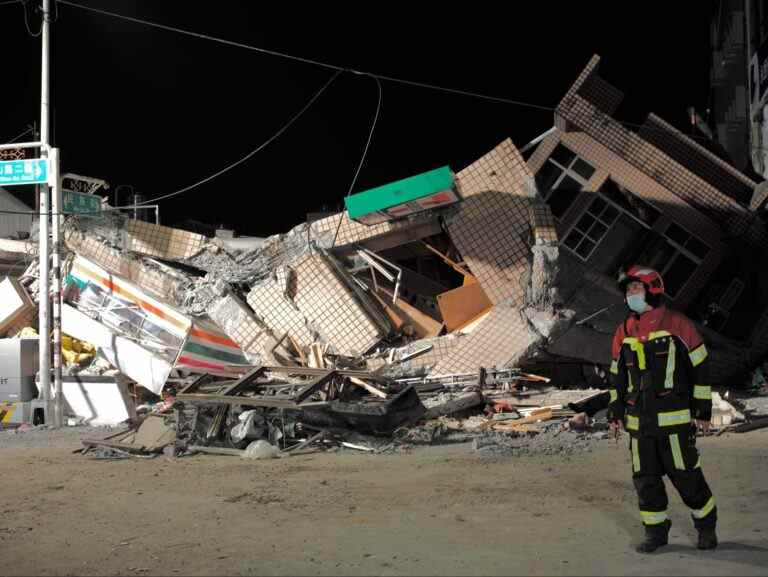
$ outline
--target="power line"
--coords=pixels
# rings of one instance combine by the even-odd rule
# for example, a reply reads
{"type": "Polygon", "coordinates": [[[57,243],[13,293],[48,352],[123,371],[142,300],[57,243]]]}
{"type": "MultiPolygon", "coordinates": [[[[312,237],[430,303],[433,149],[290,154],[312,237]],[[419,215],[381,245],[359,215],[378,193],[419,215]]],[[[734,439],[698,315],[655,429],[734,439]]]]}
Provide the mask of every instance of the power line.
{"type": "MultiPolygon", "coordinates": [[[[35,129],[32,125],[29,125],[27,129],[20,134],[15,137],[7,142],[7,144],[11,144],[15,142],[22,137],[31,132],[35,129]]],[[[19,0],[15,0],[13,1],[17,1],[19,0]]]]}
{"type": "Polygon", "coordinates": [[[262,53],[294,60],[340,71],[348,71],[345,68],[310,59],[284,54],[279,52],[257,47],[250,45],[183,29],[123,15],[108,11],[94,8],[66,0],[57,0],[61,4],[121,19],[148,26],[178,33],[231,46],[242,48],[262,53]]]}
{"type": "MultiPolygon", "coordinates": [[[[287,54],[221,38],[153,22],[83,5],[69,0],[57,0],[62,4],[143,25],[222,44],[335,70],[338,72],[347,71],[362,75],[368,75],[378,80],[384,80],[396,83],[482,99],[490,101],[520,106],[547,112],[556,112],[556,107],[543,105],[500,97],[464,90],[367,72],[363,72],[329,63],[287,54]]],[[[223,173],[250,157],[250,154],[243,159],[195,185],[186,188],[142,203],[146,204],[157,200],[174,196],[210,180],[223,173]]],[[[618,124],[629,127],[638,127],[648,131],[676,134],[668,129],[627,122],[612,118],[618,124]]],[[[687,138],[704,142],[708,142],[712,140],[703,136],[691,135],[687,138]]],[[[759,146],[751,146],[755,150],[768,150],[768,148],[759,146]]]]}
{"type": "MultiPolygon", "coordinates": [[[[376,111],[368,137],[362,156],[347,193],[347,197],[350,196],[355,185],[361,169],[366,158],[379,115],[382,102],[382,87],[380,81],[377,77],[373,76],[376,81],[378,90],[378,99],[376,111]]],[[[344,215],[342,210],[331,246],[332,248],[334,246],[342,223],[344,215]]]]}
{"type": "MultiPolygon", "coordinates": [[[[263,143],[240,159],[215,173],[193,184],[171,193],[152,198],[137,204],[136,206],[145,205],[169,198],[183,193],[212,180],[234,168],[247,160],[263,149],[277,138],[297,120],[301,117],[336,78],[340,75],[342,71],[337,71],[310,100],[307,104],[273,135],[263,143]]],[[[131,208],[122,206],[114,208],[131,208]]]]}
{"type": "MultiPolygon", "coordinates": [[[[160,29],[261,53],[336,70],[371,76],[385,81],[461,95],[507,104],[515,105],[548,112],[554,112],[558,109],[555,107],[495,96],[466,90],[458,89],[422,82],[357,70],[328,63],[266,49],[244,43],[236,42],[213,36],[194,32],[176,27],[161,24],[142,19],[127,16],[116,13],[90,7],[68,0],[58,0],[56,2],[69,6],[160,29]]],[[[640,124],[621,121],[617,119],[612,119],[617,123],[630,127],[644,127],[647,131],[671,132],[667,129],[650,127],[640,124]]],[[[704,136],[689,135],[689,138],[706,142],[711,140],[704,136]]],[[[752,146],[756,150],[768,150],[768,147],[752,146]]]]}
{"type": "Polygon", "coordinates": [[[174,32],[181,34],[224,44],[274,56],[345,72],[352,72],[357,74],[370,76],[387,81],[465,95],[498,102],[523,106],[552,112],[555,108],[520,101],[450,88],[388,76],[381,75],[370,72],[360,71],[350,68],[266,49],[209,35],[194,32],[176,27],[160,24],[146,20],[127,16],[99,9],[93,8],[67,0],[58,0],[61,4],[82,9],[152,27],[174,32]]]}

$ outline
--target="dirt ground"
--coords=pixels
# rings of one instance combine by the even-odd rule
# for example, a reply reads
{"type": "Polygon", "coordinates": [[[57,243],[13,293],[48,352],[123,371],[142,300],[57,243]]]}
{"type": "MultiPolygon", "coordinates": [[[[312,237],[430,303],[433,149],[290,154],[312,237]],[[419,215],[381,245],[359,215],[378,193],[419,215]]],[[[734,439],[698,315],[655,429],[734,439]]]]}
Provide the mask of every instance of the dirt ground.
{"type": "Polygon", "coordinates": [[[768,571],[768,430],[700,439],[703,467],[719,503],[721,548],[713,552],[698,552],[688,512],[677,495],[670,491],[672,526],[671,544],[650,557],[636,554],[633,548],[642,534],[631,479],[627,439],[602,441],[590,452],[569,456],[487,456],[473,451],[472,444],[431,447],[404,455],[314,454],[267,461],[246,461],[236,457],[198,455],[176,459],[100,461],[71,453],[79,446],[77,433],[66,433],[40,446],[9,442],[0,443],[3,468],[0,498],[0,575],[428,575],[513,574],[579,575],[594,574],[765,575],[768,571]]]}

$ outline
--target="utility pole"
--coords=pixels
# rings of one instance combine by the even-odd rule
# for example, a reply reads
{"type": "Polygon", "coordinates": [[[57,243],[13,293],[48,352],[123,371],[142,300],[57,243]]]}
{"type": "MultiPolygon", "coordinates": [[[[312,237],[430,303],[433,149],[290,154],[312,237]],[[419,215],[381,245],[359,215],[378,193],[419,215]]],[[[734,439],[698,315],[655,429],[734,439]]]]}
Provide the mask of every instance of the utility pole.
{"type": "Polygon", "coordinates": [[[53,183],[51,192],[52,220],[52,233],[53,303],[53,359],[55,394],[55,400],[54,423],[55,427],[61,427],[63,423],[63,402],[61,336],[62,285],[61,280],[61,248],[62,244],[61,231],[61,226],[63,222],[63,214],[62,190],[59,166],[59,148],[51,148],[50,163],[53,183]]]}
{"type": "MultiPolygon", "coordinates": [[[[51,396],[50,367],[51,369],[50,333],[49,240],[49,182],[56,182],[58,171],[54,170],[53,179],[40,186],[39,207],[39,347],[39,374],[42,396],[46,404],[46,418],[50,406],[51,396]]],[[[43,0],[42,29],[41,89],[40,150],[41,157],[51,159],[49,123],[50,116],[49,105],[50,8],[50,0],[43,0]]],[[[57,406],[62,401],[58,393],[56,399],[57,406]]]]}

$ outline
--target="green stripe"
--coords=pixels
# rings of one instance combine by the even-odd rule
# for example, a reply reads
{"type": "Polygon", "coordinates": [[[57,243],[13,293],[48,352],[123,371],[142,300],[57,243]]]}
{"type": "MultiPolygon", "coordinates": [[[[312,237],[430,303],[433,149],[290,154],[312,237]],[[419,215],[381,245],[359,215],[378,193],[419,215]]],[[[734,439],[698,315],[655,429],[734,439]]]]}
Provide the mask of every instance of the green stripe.
{"type": "Polygon", "coordinates": [[[644,524],[647,525],[654,525],[664,523],[667,519],[667,511],[656,512],[642,511],[641,509],[640,513],[644,524]]]}
{"type": "Polygon", "coordinates": [[[628,370],[627,374],[628,380],[628,392],[633,392],[634,388],[634,386],[632,378],[632,372],[628,370]]]}
{"type": "Polygon", "coordinates": [[[615,375],[618,375],[618,364],[616,359],[613,359],[610,368],[610,372],[615,375]]]}
{"type": "Polygon", "coordinates": [[[679,438],[677,434],[672,434],[669,438],[671,448],[674,462],[675,468],[679,470],[685,470],[685,465],[683,459],[679,441],[679,438]]]}
{"type": "Polygon", "coordinates": [[[633,430],[635,431],[639,430],[639,418],[631,415],[626,415],[626,426],[627,430],[633,430]]]}
{"type": "Polygon", "coordinates": [[[246,358],[242,355],[233,354],[221,351],[193,342],[187,342],[181,352],[191,352],[207,358],[216,359],[220,361],[236,364],[247,364],[246,358]]]}
{"type": "Polygon", "coordinates": [[[695,399],[704,400],[711,400],[711,386],[699,385],[695,385],[694,388],[693,395],[695,399]]]}
{"type": "Polygon", "coordinates": [[[712,495],[709,500],[703,508],[699,510],[692,510],[692,513],[695,519],[702,519],[708,515],[712,511],[715,506],[715,499],[712,495]]]}
{"type": "Polygon", "coordinates": [[[665,383],[665,389],[672,389],[674,385],[675,359],[675,355],[676,349],[674,342],[674,340],[670,338],[668,354],[666,374],[665,383]]]}
{"type": "Polygon", "coordinates": [[[658,414],[658,425],[661,427],[665,427],[681,425],[691,422],[690,409],[685,409],[683,410],[658,414]]]}
{"type": "Polygon", "coordinates": [[[706,358],[708,354],[707,349],[703,343],[698,347],[690,352],[689,356],[694,367],[702,363],[706,358]]]}
{"type": "Polygon", "coordinates": [[[631,438],[631,444],[633,467],[633,472],[640,472],[640,460],[638,446],[638,440],[635,438],[631,438]]]}
{"type": "Polygon", "coordinates": [[[618,396],[617,391],[614,389],[612,389],[608,392],[610,392],[610,402],[614,402],[617,400],[618,396]]]}

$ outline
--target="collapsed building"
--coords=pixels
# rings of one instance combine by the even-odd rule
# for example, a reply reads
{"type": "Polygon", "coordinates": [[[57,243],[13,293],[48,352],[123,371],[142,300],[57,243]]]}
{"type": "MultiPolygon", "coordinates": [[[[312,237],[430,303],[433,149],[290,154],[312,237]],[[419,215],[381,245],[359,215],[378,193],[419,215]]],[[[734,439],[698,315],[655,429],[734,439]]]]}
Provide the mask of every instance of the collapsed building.
{"type": "MultiPolygon", "coordinates": [[[[710,345],[715,384],[728,384],[756,365],[768,350],[768,292],[761,287],[768,234],[754,210],[762,193],[756,184],[652,114],[637,133],[612,118],[623,95],[597,75],[599,57],[594,57],[557,107],[554,127],[526,160],[510,139],[455,174],[447,166],[347,198],[347,209],[260,241],[256,248],[236,248],[221,239],[128,218],[115,211],[68,217],[66,223],[62,331],[94,347],[105,363],[71,371],[80,375],[117,373],[158,396],[172,387],[182,405],[176,416],[177,434],[186,429],[190,444],[212,441],[221,429],[286,437],[285,411],[309,430],[345,425],[375,432],[389,431],[428,412],[416,393],[475,388],[461,399],[445,401],[455,412],[484,402],[477,389],[513,384],[541,373],[556,384],[603,386],[613,330],[627,315],[616,285],[617,272],[631,262],[645,262],[663,273],[672,304],[699,321],[710,345]],[[282,411],[280,428],[271,420],[275,410],[282,411]]],[[[34,263],[21,280],[32,297],[5,327],[7,335],[15,334],[35,316],[34,263]]]]}

